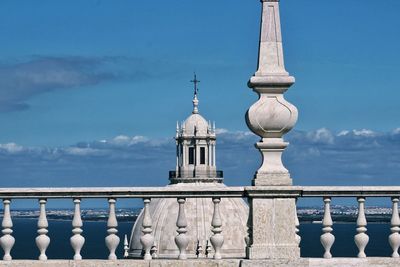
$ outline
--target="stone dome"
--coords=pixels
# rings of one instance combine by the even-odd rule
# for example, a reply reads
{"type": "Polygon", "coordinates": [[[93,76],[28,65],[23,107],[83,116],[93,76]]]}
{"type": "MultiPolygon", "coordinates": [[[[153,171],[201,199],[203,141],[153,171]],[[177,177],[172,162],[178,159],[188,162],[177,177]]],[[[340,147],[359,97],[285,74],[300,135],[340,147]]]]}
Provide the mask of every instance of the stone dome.
{"type": "MultiPolygon", "coordinates": [[[[224,238],[224,242],[221,253],[223,258],[241,258],[245,257],[245,253],[247,230],[248,207],[242,198],[221,198],[220,207],[220,211],[222,222],[222,234],[224,238]]],[[[178,204],[176,199],[172,198],[164,198],[162,199],[152,199],[149,207],[150,215],[152,219],[152,234],[155,239],[154,245],[157,252],[157,257],[162,258],[178,258],[179,252],[174,239],[177,234],[176,222],[178,214],[178,204]]],[[[207,242],[212,251],[210,257],[215,254],[209,241],[212,235],[211,228],[211,222],[213,214],[213,204],[211,198],[187,198],[185,205],[185,210],[187,222],[187,235],[189,239],[189,244],[187,248],[187,254],[188,258],[197,258],[196,253],[200,244],[203,258],[206,250],[207,242]]],[[[131,233],[129,256],[133,258],[142,258],[142,246],[140,242],[143,216],[143,210],[135,223],[131,233]]],[[[225,187],[225,185],[216,183],[199,183],[187,184],[179,183],[167,187],[183,187],[190,188],[202,186],[207,187],[211,190],[216,187],[225,187]]]]}
{"type": "Polygon", "coordinates": [[[184,132],[187,135],[194,135],[195,133],[198,135],[203,135],[207,134],[209,126],[208,122],[201,115],[197,113],[193,113],[195,114],[192,114],[187,118],[183,124],[184,132]]]}

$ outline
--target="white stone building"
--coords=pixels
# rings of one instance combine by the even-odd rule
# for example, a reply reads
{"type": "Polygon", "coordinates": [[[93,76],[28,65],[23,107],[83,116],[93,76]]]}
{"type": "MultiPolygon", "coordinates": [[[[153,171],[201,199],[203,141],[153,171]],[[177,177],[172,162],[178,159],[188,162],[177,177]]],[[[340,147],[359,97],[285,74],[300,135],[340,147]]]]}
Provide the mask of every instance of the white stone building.
{"type": "MultiPolygon", "coordinates": [[[[224,187],[222,171],[216,171],[216,145],[215,122],[213,125],[200,115],[198,108],[199,101],[197,97],[197,82],[196,75],[194,81],[195,87],[192,113],[181,125],[177,124],[176,135],[176,169],[169,173],[170,183],[169,187],[176,187],[196,190],[201,187],[213,189],[224,187]]],[[[175,240],[177,233],[178,202],[173,198],[152,199],[149,208],[152,221],[152,227],[154,239],[154,244],[151,251],[152,255],[159,258],[177,258],[179,253],[175,240]]],[[[187,223],[187,235],[189,239],[189,244],[186,251],[188,258],[205,257],[210,257],[214,254],[210,241],[211,233],[211,222],[214,208],[212,199],[208,198],[186,199],[185,207],[187,223]]],[[[239,198],[222,198],[220,205],[224,242],[221,253],[223,258],[243,258],[245,253],[247,230],[248,208],[245,202],[239,198]]],[[[133,226],[129,247],[129,257],[136,258],[143,258],[143,253],[140,239],[142,232],[143,210],[133,226]]]]}

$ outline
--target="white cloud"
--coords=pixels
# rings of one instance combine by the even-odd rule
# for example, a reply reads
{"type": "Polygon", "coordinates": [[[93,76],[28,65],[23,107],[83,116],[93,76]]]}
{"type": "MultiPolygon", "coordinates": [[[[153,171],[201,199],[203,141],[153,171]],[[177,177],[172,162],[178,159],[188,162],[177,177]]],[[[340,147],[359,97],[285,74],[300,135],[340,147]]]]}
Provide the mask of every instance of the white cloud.
{"type": "Polygon", "coordinates": [[[63,150],[67,155],[84,156],[100,155],[104,154],[101,150],[90,148],[89,148],[70,147],[63,149],[63,150]]]}
{"type": "Polygon", "coordinates": [[[227,142],[231,143],[238,142],[242,142],[246,140],[251,140],[249,141],[255,142],[259,137],[253,133],[249,131],[230,131],[226,129],[221,129],[223,130],[219,132],[220,133],[216,132],[217,136],[217,141],[222,142],[227,142]]]}
{"type": "Polygon", "coordinates": [[[355,136],[372,137],[376,136],[377,134],[377,133],[371,130],[367,129],[363,129],[359,130],[353,130],[352,132],[355,136]]]}
{"type": "Polygon", "coordinates": [[[330,130],[329,130],[325,128],[321,128],[314,131],[307,133],[307,138],[313,142],[318,143],[333,144],[334,142],[334,137],[330,130]]]}
{"type": "Polygon", "coordinates": [[[343,130],[341,131],[336,135],[339,136],[345,136],[349,134],[351,132],[347,130],[343,130]]]}
{"type": "MultiPolygon", "coordinates": [[[[171,138],[150,138],[138,135],[120,135],[109,139],[90,142],[81,142],[68,147],[26,147],[13,143],[0,144],[0,177],[9,177],[9,179],[0,179],[0,186],[17,186],[21,185],[32,186],[100,186],[132,186],[162,184],[167,184],[167,172],[175,168],[175,141],[171,138]]],[[[290,144],[283,154],[283,160],[294,178],[295,184],[322,185],[336,185],[340,184],[357,185],[361,184],[372,185],[373,183],[382,185],[399,184],[398,176],[400,165],[400,135],[394,135],[398,130],[378,134],[370,130],[362,130],[335,135],[328,129],[322,128],[311,132],[292,131],[284,137],[290,144]],[[363,177],[371,177],[366,181],[363,177]]],[[[217,167],[225,172],[226,184],[250,184],[250,178],[259,167],[261,157],[254,145],[260,138],[249,131],[227,131],[221,131],[217,138],[217,167]]]]}
{"type": "Polygon", "coordinates": [[[230,132],[226,129],[222,128],[217,128],[215,131],[216,134],[222,134],[230,132]]]}
{"type": "Polygon", "coordinates": [[[13,154],[18,153],[23,151],[24,149],[23,147],[15,143],[7,143],[5,144],[0,144],[0,149],[13,154]]]}
{"type": "Polygon", "coordinates": [[[393,130],[392,133],[393,134],[400,134],[400,128],[397,128],[393,130]]]}
{"type": "Polygon", "coordinates": [[[138,135],[139,136],[132,136],[132,137],[124,135],[119,135],[110,140],[102,140],[99,142],[106,143],[122,146],[132,145],[149,141],[146,137],[138,135]]]}

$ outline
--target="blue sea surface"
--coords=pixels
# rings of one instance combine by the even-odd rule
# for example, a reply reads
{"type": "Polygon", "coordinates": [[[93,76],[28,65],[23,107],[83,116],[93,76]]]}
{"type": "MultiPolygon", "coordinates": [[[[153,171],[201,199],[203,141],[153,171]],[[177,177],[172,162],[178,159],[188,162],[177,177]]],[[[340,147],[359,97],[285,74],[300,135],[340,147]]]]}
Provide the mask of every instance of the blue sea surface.
{"type": "MultiPolygon", "coordinates": [[[[356,233],[356,223],[334,223],[332,233],[336,238],[331,250],[333,257],[356,257],[358,253],[358,249],[354,241],[354,237],[356,233]]],[[[390,229],[390,224],[386,223],[369,223],[367,226],[367,233],[369,237],[369,242],[365,250],[367,257],[388,257],[392,254],[392,250],[388,242],[388,236],[391,234],[390,229]]],[[[322,224],[306,223],[300,225],[299,229],[301,238],[301,257],[322,257],[324,253],[324,250],[320,242],[320,237],[322,233],[322,224]]]]}
{"type": "MultiPolygon", "coordinates": [[[[39,253],[35,243],[35,239],[37,235],[37,220],[33,219],[22,219],[14,218],[13,236],[17,239],[12,251],[12,255],[14,259],[37,259],[39,253]]],[[[47,254],[49,259],[72,259],[73,253],[69,240],[72,235],[72,231],[71,221],[65,221],[49,220],[48,235],[51,239],[47,254]]],[[[81,253],[84,259],[106,259],[108,255],[108,249],[106,248],[104,240],[107,234],[106,221],[85,221],[83,228],[83,235],[86,240],[81,253]]],[[[356,233],[356,225],[353,223],[335,223],[333,227],[333,233],[336,239],[332,249],[332,253],[334,257],[356,257],[358,251],[354,241],[354,236],[356,233]]],[[[370,223],[367,227],[370,240],[366,249],[367,256],[382,256],[387,257],[391,255],[391,249],[387,239],[390,234],[390,225],[386,223],[370,223]]],[[[299,228],[302,239],[301,244],[301,257],[322,257],[323,253],[323,248],[320,242],[320,236],[322,232],[322,224],[302,223],[299,228]]],[[[129,237],[133,222],[119,222],[118,230],[118,234],[121,240],[120,244],[117,250],[117,256],[122,259],[123,251],[123,238],[126,233],[129,237]]]]}
{"type": "MultiPolygon", "coordinates": [[[[13,235],[16,241],[11,253],[14,259],[37,259],[40,254],[36,246],[35,239],[37,235],[37,220],[33,219],[13,219],[13,220],[14,225],[13,229],[14,231],[13,235]]],[[[70,243],[70,238],[72,235],[72,225],[71,221],[67,221],[49,220],[48,235],[51,241],[46,253],[49,259],[72,259],[74,253],[70,243]]],[[[85,231],[81,234],[85,237],[85,243],[81,252],[82,257],[86,259],[106,259],[109,253],[105,243],[105,238],[107,235],[107,221],[85,221],[82,230],[85,231]]],[[[116,252],[118,258],[122,258],[123,252],[123,239],[126,233],[129,238],[133,223],[129,222],[119,222],[118,229],[118,235],[121,241],[116,252]]]]}

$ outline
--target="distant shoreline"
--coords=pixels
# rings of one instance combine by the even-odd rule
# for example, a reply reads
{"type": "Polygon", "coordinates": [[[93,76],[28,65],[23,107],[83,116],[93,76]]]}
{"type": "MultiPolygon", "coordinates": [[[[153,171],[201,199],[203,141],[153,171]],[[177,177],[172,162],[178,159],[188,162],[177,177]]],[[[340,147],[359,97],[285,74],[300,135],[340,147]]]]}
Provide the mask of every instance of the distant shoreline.
{"type": "MultiPolygon", "coordinates": [[[[334,223],[345,224],[356,224],[358,209],[354,206],[332,206],[331,213],[331,217],[334,223]]],[[[305,224],[321,224],[325,213],[321,207],[298,208],[297,215],[300,223],[305,224]]],[[[370,207],[367,209],[366,218],[368,223],[376,223],[385,224],[390,223],[392,217],[390,208],[382,207],[370,207]]],[[[83,222],[106,222],[108,219],[108,209],[81,209],[81,216],[83,222]]],[[[73,221],[74,210],[70,209],[47,209],[47,221],[73,221]]],[[[125,222],[134,223],[140,214],[141,208],[122,208],[117,210],[117,218],[118,222],[125,222]]],[[[22,219],[37,220],[39,216],[38,210],[34,209],[20,209],[18,210],[13,210],[11,214],[13,219],[22,219]]]]}
{"type": "MultiPolygon", "coordinates": [[[[108,218],[82,218],[82,221],[85,222],[107,222],[108,218]]],[[[11,218],[14,220],[36,220],[39,218],[37,217],[29,217],[19,216],[15,216],[11,218]]],[[[72,218],[68,219],[66,218],[47,218],[48,221],[71,221],[74,219],[72,218]]],[[[132,216],[132,220],[129,220],[129,218],[123,218],[121,221],[121,218],[117,218],[117,221],[120,222],[135,222],[137,218],[138,217],[133,218],[132,216]]]]}
{"type": "MultiPolygon", "coordinates": [[[[390,218],[386,218],[383,220],[379,220],[379,218],[375,218],[373,219],[369,218],[370,220],[367,219],[367,223],[370,224],[390,224],[390,218]]],[[[322,221],[317,219],[313,220],[312,218],[303,219],[305,218],[299,218],[299,222],[302,224],[322,224],[322,221]]],[[[102,222],[106,223],[108,219],[108,218],[101,217],[103,218],[97,218],[93,217],[95,218],[82,218],[83,223],[84,222],[102,222]]],[[[117,221],[120,223],[133,223],[136,221],[137,217],[138,216],[134,217],[125,217],[122,219],[117,217],[117,221]]],[[[356,219],[354,220],[334,220],[333,218],[333,224],[356,224],[356,219]]],[[[71,222],[73,218],[57,218],[51,217],[53,218],[47,218],[48,221],[71,222]]],[[[19,216],[15,216],[11,218],[14,220],[33,220],[33,221],[38,219],[38,217],[29,217],[19,216]]]]}

